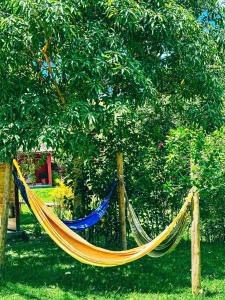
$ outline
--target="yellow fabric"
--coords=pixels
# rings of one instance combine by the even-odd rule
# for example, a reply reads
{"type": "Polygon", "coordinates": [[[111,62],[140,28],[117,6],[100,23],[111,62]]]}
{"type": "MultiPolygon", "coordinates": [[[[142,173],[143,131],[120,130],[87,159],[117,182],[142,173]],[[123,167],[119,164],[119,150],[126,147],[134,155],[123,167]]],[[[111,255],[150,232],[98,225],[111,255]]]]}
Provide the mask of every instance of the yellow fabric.
{"type": "Polygon", "coordinates": [[[180,211],[173,221],[162,233],[149,243],[135,248],[124,251],[112,251],[97,247],[91,244],[70,229],[54,214],[52,210],[48,208],[42,200],[38,198],[36,194],[29,188],[24,179],[18,164],[15,159],[13,162],[19,177],[25,186],[31,208],[36,217],[50,237],[54,240],[57,245],[70,255],[81,262],[92,265],[104,267],[108,267],[117,266],[131,262],[140,258],[152,251],[164,240],[165,240],[181,217],[185,214],[187,206],[190,204],[192,198],[192,194],[188,195],[180,211]]]}

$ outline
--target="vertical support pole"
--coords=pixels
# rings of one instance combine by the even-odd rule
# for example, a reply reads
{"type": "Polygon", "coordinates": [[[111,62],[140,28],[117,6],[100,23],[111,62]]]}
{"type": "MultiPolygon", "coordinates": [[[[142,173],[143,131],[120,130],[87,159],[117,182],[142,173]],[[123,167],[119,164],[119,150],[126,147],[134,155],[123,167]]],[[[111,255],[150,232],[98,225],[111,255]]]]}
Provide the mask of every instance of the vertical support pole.
{"type": "MultiPolygon", "coordinates": [[[[201,290],[201,261],[200,240],[200,202],[199,193],[196,187],[195,188],[192,200],[192,226],[191,230],[192,242],[192,276],[192,294],[195,296],[199,295],[201,290]]],[[[196,165],[194,161],[191,156],[190,167],[190,172],[191,180],[194,187],[196,184],[196,182],[198,178],[199,168],[197,164],[196,165]]]]}
{"type": "Polygon", "coordinates": [[[15,196],[15,209],[16,225],[16,231],[20,231],[20,210],[19,195],[18,186],[17,188],[16,184],[14,184],[15,196]]]}
{"type": "Polygon", "coordinates": [[[48,153],[47,158],[47,162],[48,176],[48,184],[52,186],[52,173],[51,158],[51,153],[48,153]]]}
{"type": "Polygon", "coordinates": [[[126,229],[126,214],[125,199],[125,195],[123,177],[123,156],[122,152],[117,152],[116,156],[117,164],[117,173],[119,182],[118,187],[118,192],[119,210],[119,214],[120,230],[121,248],[124,250],[128,249],[127,248],[126,229]]]}
{"type": "Polygon", "coordinates": [[[4,278],[5,266],[5,252],[7,233],[8,222],[9,206],[11,189],[12,169],[12,165],[10,164],[6,164],[5,170],[4,181],[3,202],[3,208],[1,217],[0,238],[0,280],[1,282],[4,278]]]}
{"type": "Polygon", "coordinates": [[[192,293],[195,297],[196,296],[200,294],[201,286],[201,263],[200,242],[200,215],[199,196],[199,192],[195,191],[193,196],[192,203],[192,293]]]}

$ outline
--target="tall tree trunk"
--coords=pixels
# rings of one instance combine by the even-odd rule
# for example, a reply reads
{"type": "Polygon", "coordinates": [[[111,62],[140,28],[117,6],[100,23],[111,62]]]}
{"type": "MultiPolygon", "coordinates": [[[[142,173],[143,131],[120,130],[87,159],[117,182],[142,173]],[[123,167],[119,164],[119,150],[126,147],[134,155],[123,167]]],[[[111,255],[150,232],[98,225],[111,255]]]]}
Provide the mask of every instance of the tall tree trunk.
{"type": "Polygon", "coordinates": [[[9,206],[11,189],[12,171],[12,164],[6,164],[5,170],[4,181],[3,203],[2,213],[1,217],[0,238],[0,280],[1,282],[4,278],[5,268],[5,252],[6,244],[7,232],[8,222],[9,206]]]}
{"type": "Polygon", "coordinates": [[[118,152],[117,155],[117,170],[119,183],[118,186],[118,192],[119,208],[119,212],[120,230],[121,248],[124,250],[128,249],[127,248],[126,228],[126,216],[125,197],[124,185],[123,174],[123,154],[120,152],[118,152]]]}

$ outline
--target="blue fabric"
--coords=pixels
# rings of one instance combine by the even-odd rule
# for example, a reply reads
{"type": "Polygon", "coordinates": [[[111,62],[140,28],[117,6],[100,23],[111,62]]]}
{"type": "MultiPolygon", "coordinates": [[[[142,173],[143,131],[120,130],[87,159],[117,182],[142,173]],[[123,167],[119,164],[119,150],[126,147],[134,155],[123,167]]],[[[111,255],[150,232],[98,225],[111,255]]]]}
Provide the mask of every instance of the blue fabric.
{"type": "Polygon", "coordinates": [[[30,209],[31,209],[27,195],[25,187],[21,180],[19,178],[17,174],[16,170],[13,170],[14,182],[15,184],[18,188],[23,199],[30,209]]]}
{"type": "Polygon", "coordinates": [[[109,207],[109,202],[117,184],[114,182],[111,189],[110,193],[106,196],[98,208],[89,215],[81,219],[75,220],[62,220],[69,228],[75,231],[80,231],[91,227],[101,220],[100,219],[104,216],[106,212],[109,207]]]}
{"type": "MultiPolygon", "coordinates": [[[[118,183],[114,182],[111,188],[110,192],[104,199],[101,203],[99,207],[89,215],[81,219],[75,220],[62,220],[66,226],[67,225],[71,230],[76,231],[81,231],[85,229],[89,228],[96,224],[104,216],[106,212],[109,207],[109,202],[117,184],[118,183]]],[[[15,170],[13,171],[14,181],[20,192],[25,202],[31,210],[25,187],[21,180],[19,178],[16,171],[15,170]]]]}

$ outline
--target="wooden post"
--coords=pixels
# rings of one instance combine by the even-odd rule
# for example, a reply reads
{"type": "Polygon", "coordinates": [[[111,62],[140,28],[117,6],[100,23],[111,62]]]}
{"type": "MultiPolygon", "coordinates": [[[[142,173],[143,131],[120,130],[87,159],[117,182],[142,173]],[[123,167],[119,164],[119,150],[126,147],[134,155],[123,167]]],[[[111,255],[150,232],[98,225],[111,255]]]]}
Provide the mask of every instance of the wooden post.
{"type": "Polygon", "coordinates": [[[14,184],[15,198],[15,209],[16,225],[16,231],[20,231],[20,208],[19,197],[19,193],[18,188],[16,184],[14,184]]]}
{"type": "Polygon", "coordinates": [[[48,153],[47,158],[47,163],[48,177],[48,184],[52,186],[53,181],[52,180],[52,170],[51,157],[51,153],[48,153]]]}
{"type": "Polygon", "coordinates": [[[12,169],[12,165],[10,164],[6,164],[5,170],[4,181],[3,203],[2,213],[1,217],[0,238],[0,278],[1,282],[4,278],[5,264],[5,252],[7,233],[8,222],[9,206],[11,189],[12,169]]]}
{"type": "Polygon", "coordinates": [[[125,199],[125,195],[123,177],[123,156],[122,152],[117,152],[116,158],[117,162],[117,171],[119,183],[118,186],[118,192],[119,210],[119,214],[120,230],[121,248],[124,250],[128,249],[127,248],[126,229],[126,214],[125,199]]]}
{"type": "MultiPolygon", "coordinates": [[[[200,241],[200,208],[199,193],[196,187],[195,188],[192,200],[192,226],[191,230],[192,242],[192,276],[192,294],[195,296],[199,295],[201,290],[201,262],[200,241]]],[[[196,186],[196,182],[198,178],[199,174],[199,167],[191,157],[190,166],[190,173],[191,179],[193,186],[196,186]]]]}
{"type": "Polygon", "coordinates": [[[195,296],[199,295],[201,290],[201,263],[200,242],[200,215],[199,196],[199,192],[195,191],[193,196],[192,205],[192,294],[195,296]]]}

